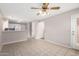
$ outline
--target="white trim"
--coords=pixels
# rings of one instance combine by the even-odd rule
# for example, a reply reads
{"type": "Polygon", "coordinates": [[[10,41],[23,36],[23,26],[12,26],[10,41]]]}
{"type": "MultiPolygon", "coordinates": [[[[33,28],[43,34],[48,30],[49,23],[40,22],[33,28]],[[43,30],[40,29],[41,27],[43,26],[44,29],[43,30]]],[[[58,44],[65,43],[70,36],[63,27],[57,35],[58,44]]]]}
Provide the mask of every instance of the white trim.
{"type": "Polygon", "coordinates": [[[3,42],[2,45],[5,45],[15,43],[25,41],[29,39],[22,39],[24,40],[20,40],[8,42],[3,42]]]}
{"type": "Polygon", "coordinates": [[[77,19],[79,16],[79,14],[74,14],[76,15],[72,15],[71,18],[71,47],[75,49],[78,49],[77,42],[77,19]]]}
{"type": "Polygon", "coordinates": [[[56,45],[62,46],[68,48],[72,48],[68,45],[65,45],[61,43],[56,42],[49,40],[44,40],[47,41],[56,45]]]}
{"type": "MultiPolygon", "coordinates": [[[[57,45],[56,45],[63,46],[63,47],[71,48],[70,46],[62,44],[57,42],[51,41],[50,40],[44,40],[57,45]]],[[[6,42],[6,43],[2,43],[2,45],[7,45],[7,44],[17,43],[18,42],[26,41],[26,39],[23,39],[24,40],[12,41],[12,42],[6,42]]],[[[27,40],[29,40],[27,39],[27,40]]]]}

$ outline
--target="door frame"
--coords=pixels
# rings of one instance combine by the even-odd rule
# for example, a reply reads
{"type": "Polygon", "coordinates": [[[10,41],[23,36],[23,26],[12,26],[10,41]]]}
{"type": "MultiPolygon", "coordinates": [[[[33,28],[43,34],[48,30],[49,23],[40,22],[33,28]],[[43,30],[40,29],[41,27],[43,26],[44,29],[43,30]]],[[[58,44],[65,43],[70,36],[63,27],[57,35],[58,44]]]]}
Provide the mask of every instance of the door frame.
{"type": "Polygon", "coordinates": [[[71,18],[71,48],[78,49],[79,51],[79,46],[77,42],[77,19],[79,16],[79,14],[74,14],[76,15],[72,15],[71,18]]]}
{"type": "Polygon", "coordinates": [[[38,39],[44,39],[44,35],[45,29],[45,21],[39,21],[38,20],[36,27],[36,31],[35,38],[38,39]],[[37,33],[40,33],[38,29],[38,28],[41,24],[41,22],[43,22],[44,26],[41,38],[40,35],[39,37],[37,33]],[[38,36],[38,37],[37,38],[37,36],[38,36]]]}
{"type": "MultiPolygon", "coordinates": [[[[37,33],[37,26],[40,22],[44,22],[44,23],[46,22],[44,21],[35,21],[33,22],[32,23],[32,38],[36,39],[37,33]]],[[[44,39],[45,34],[44,36],[45,32],[45,24],[44,25],[44,30],[42,35],[43,37],[39,39],[44,39]]]]}

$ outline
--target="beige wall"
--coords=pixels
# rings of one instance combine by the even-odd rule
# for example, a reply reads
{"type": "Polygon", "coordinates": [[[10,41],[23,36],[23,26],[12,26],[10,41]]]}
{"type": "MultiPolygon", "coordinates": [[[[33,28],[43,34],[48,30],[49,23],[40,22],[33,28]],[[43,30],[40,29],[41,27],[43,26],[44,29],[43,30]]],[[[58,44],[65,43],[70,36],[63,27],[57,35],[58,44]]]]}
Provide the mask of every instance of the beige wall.
{"type": "Polygon", "coordinates": [[[49,18],[45,21],[45,27],[46,25],[45,30],[45,39],[55,43],[69,47],[70,47],[71,39],[71,16],[75,14],[79,13],[79,9],[77,9],[70,11],[56,16],[53,16],[49,18]]]}
{"type": "Polygon", "coordinates": [[[2,44],[5,45],[3,44],[8,44],[18,42],[27,40],[27,35],[28,35],[27,31],[8,31],[10,32],[6,31],[4,32],[2,32],[2,44]]]}
{"type": "Polygon", "coordinates": [[[29,25],[27,24],[26,23],[26,27],[24,31],[3,31],[2,34],[2,45],[14,43],[22,41],[26,41],[28,39],[29,35],[28,31],[29,29],[28,30],[29,25]]]}

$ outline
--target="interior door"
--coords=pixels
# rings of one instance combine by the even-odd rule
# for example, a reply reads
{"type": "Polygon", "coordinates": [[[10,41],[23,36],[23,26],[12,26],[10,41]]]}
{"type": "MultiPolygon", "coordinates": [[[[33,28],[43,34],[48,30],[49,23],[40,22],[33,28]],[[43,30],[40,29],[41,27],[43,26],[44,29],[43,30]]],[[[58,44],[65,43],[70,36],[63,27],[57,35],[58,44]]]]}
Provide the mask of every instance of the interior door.
{"type": "Polygon", "coordinates": [[[35,39],[43,39],[44,37],[44,35],[45,23],[44,21],[41,21],[37,23],[36,28],[36,32],[35,39]]]}
{"type": "Polygon", "coordinates": [[[78,36],[79,32],[78,34],[79,29],[78,31],[79,27],[78,29],[79,26],[78,21],[79,21],[78,17],[79,19],[79,14],[75,14],[77,15],[73,15],[71,18],[71,47],[75,49],[78,49],[79,51],[79,36],[78,38],[79,34],[78,36]]]}

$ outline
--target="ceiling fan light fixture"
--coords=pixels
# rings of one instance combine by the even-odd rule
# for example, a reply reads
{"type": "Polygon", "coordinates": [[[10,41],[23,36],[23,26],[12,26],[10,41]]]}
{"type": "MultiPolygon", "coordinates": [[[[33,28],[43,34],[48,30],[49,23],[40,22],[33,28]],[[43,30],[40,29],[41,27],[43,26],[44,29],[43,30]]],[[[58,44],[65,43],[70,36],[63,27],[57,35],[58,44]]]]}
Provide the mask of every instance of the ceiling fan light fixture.
{"type": "Polygon", "coordinates": [[[37,15],[40,16],[38,15],[44,16],[49,15],[49,12],[47,11],[52,10],[59,10],[61,8],[58,6],[49,7],[49,3],[43,3],[41,7],[42,8],[34,7],[30,9],[39,9],[41,11],[38,11],[37,15]]]}
{"type": "Polygon", "coordinates": [[[41,11],[41,10],[36,14],[38,15],[45,16],[50,14],[46,11],[41,11]]]}

